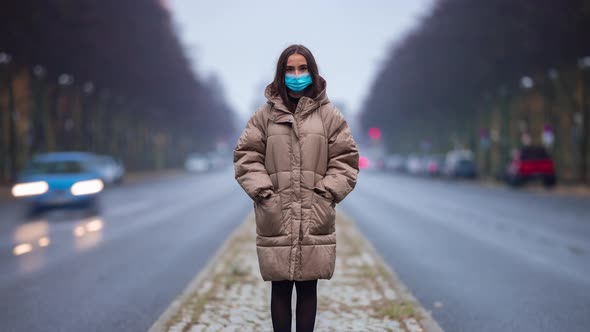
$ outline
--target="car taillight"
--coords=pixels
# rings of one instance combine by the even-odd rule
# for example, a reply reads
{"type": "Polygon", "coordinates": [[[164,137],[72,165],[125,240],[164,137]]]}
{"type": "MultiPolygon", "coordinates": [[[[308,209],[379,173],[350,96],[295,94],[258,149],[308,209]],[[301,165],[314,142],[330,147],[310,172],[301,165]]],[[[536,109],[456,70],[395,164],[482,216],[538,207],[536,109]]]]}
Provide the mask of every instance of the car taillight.
{"type": "Polygon", "coordinates": [[[359,167],[360,169],[364,169],[368,167],[369,161],[367,157],[362,156],[360,157],[359,158],[359,167]]]}

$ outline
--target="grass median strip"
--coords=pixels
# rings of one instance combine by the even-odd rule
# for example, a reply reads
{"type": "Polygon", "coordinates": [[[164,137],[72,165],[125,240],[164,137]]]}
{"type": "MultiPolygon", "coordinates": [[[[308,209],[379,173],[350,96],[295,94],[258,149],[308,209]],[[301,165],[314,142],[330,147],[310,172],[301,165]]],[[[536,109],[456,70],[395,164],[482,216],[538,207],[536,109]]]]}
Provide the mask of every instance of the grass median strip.
{"type": "MultiPolygon", "coordinates": [[[[331,280],[321,280],[318,284],[318,311],[315,331],[423,331],[436,332],[441,330],[428,314],[420,305],[357,229],[353,222],[339,211],[337,221],[337,257],[335,274],[331,280]]],[[[270,283],[261,281],[255,249],[255,223],[252,215],[233,233],[204,270],[194,280],[152,327],[149,332],[243,331],[272,331],[270,316],[270,283]]]]}

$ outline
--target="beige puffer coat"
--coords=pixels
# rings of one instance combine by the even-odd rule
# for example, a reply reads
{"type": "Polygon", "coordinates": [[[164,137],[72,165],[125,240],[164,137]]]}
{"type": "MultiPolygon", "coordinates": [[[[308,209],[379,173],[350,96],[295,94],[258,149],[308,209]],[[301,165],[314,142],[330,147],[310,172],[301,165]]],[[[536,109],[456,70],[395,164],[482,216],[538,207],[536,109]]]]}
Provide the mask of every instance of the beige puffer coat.
{"type": "Polygon", "coordinates": [[[235,178],[254,202],[257,235],[256,242],[260,271],[264,281],[330,279],[334,272],[336,254],[335,205],[344,199],[355,187],[358,173],[358,149],[347,124],[341,113],[329,101],[325,91],[326,82],[322,79],[323,91],[315,98],[301,97],[294,113],[289,112],[279,96],[270,96],[270,86],[266,88],[265,95],[269,101],[252,115],[234,149],[235,178]]]}

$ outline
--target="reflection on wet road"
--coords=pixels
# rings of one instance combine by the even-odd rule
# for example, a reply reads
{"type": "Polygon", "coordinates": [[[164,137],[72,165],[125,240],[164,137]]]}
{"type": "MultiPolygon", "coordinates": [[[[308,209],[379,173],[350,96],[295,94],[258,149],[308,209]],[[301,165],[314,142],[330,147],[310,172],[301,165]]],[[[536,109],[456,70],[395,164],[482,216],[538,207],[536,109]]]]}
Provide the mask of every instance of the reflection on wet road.
{"type": "Polygon", "coordinates": [[[252,205],[236,183],[230,170],[206,175],[180,176],[165,180],[127,185],[107,190],[101,200],[102,211],[97,215],[84,210],[50,210],[32,219],[26,219],[24,203],[0,203],[0,269],[2,273],[0,277],[0,319],[3,331],[107,331],[122,330],[139,331],[146,330],[207,261],[237,224],[243,221],[252,205]]]}

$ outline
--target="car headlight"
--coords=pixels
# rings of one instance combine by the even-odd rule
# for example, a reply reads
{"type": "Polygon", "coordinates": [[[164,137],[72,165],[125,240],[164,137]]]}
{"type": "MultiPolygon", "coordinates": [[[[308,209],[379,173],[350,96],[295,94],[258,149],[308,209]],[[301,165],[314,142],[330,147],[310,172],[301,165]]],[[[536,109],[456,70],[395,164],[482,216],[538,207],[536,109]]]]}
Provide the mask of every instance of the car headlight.
{"type": "Polygon", "coordinates": [[[88,180],[76,182],[71,188],[71,193],[76,196],[94,194],[99,192],[103,190],[104,186],[103,182],[99,179],[95,179],[91,180],[88,180]]]}
{"type": "Polygon", "coordinates": [[[36,181],[34,182],[21,183],[15,184],[12,188],[12,195],[15,197],[19,197],[39,195],[43,194],[48,191],[49,187],[47,182],[43,181],[36,181]]]}

